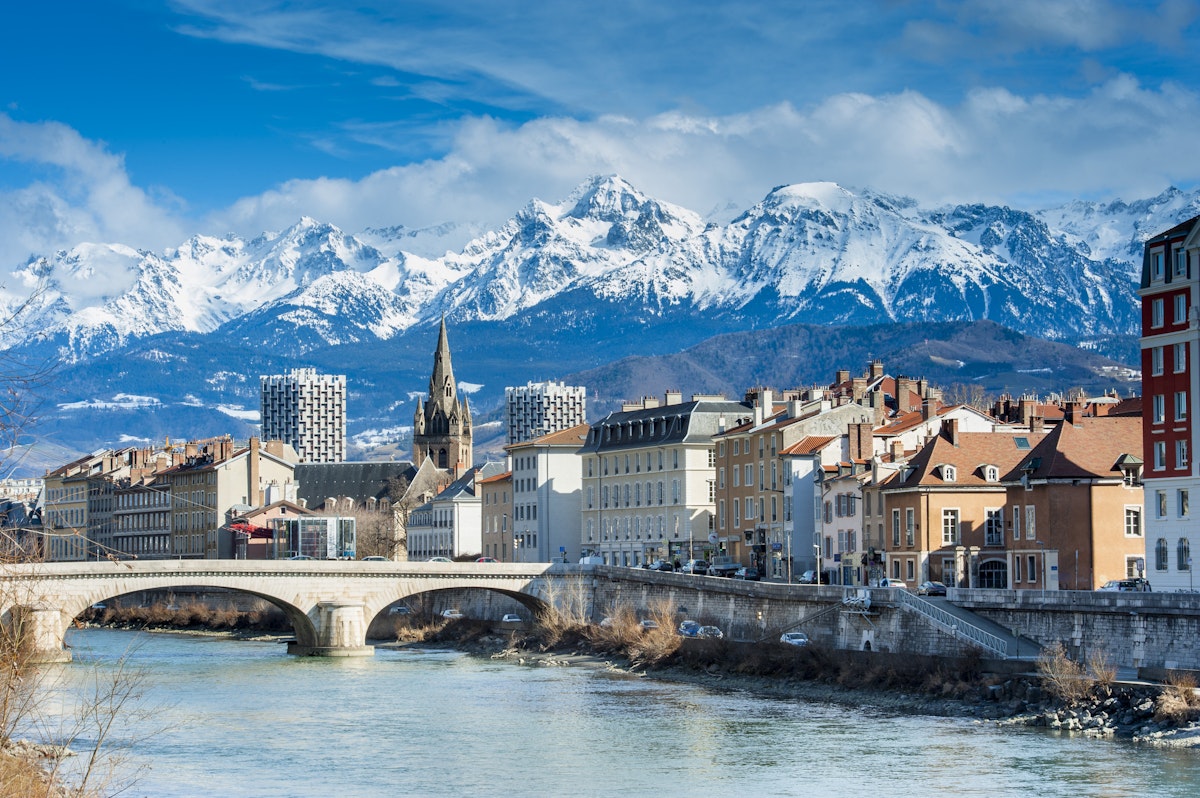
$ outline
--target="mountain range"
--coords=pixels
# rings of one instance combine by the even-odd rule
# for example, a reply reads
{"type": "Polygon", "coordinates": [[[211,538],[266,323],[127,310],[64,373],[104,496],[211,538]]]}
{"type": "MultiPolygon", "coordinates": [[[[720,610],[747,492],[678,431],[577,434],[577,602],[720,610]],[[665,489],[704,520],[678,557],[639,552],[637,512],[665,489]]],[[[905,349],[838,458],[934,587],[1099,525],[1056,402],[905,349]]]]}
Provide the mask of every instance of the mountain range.
{"type": "MultiPolygon", "coordinates": [[[[399,438],[411,420],[414,394],[425,389],[439,318],[448,320],[457,375],[471,394],[476,418],[486,420],[509,384],[582,374],[628,358],[671,355],[719,335],[791,326],[839,328],[829,335],[808,335],[828,350],[856,329],[925,324],[923,340],[959,335],[965,323],[987,321],[998,336],[1009,331],[1083,349],[1096,376],[1116,366],[1100,354],[1134,366],[1139,318],[1136,290],[1144,239],[1200,212],[1200,194],[1170,189],[1149,200],[1101,203],[1079,201],[1037,212],[979,204],[926,209],[909,199],[821,182],[777,187],[751,208],[724,224],[642,193],[618,176],[592,177],[558,204],[532,200],[501,227],[477,235],[464,247],[433,258],[429,244],[454,226],[422,232],[397,227],[349,233],[311,218],[250,240],[199,235],[160,253],[113,243],[91,243],[31,258],[13,272],[8,308],[27,302],[18,323],[0,329],[0,344],[11,358],[58,364],[34,431],[39,439],[79,450],[130,440],[250,431],[257,417],[258,376],[305,364],[349,375],[351,431],[365,447],[399,438]],[[425,255],[402,249],[420,239],[425,255]]],[[[1003,369],[985,355],[986,375],[955,367],[961,376],[1011,390],[1044,389],[1045,380],[997,377],[1034,373],[1039,364],[1003,369]]],[[[822,352],[786,352],[812,364],[824,361],[822,352]]],[[[782,384],[767,362],[761,380],[782,384]]],[[[874,339],[874,354],[884,349],[887,335],[874,339]]],[[[757,362],[762,347],[742,355],[757,362]]],[[[711,387],[679,384],[685,392],[711,387]]]]}

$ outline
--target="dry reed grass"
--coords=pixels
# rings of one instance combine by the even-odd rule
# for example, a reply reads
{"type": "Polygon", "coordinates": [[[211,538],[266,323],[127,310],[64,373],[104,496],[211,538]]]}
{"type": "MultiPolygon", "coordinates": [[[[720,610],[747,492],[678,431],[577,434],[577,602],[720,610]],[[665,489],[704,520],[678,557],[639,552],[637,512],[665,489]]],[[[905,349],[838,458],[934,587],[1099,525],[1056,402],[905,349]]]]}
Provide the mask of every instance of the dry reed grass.
{"type": "Polygon", "coordinates": [[[1087,672],[1087,668],[1082,664],[1070,659],[1061,643],[1057,643],[1044,648],[1037,662],[1037,671],[1042,682],[1050,694],[1069,706],[1080,704],[1092,696],[1096,679],[1087,672]]]}
{"type": "Polygon", "coordinates": [[[1197,683],[1194,674],[1171,671],[1164,683],[1163,690],[1155,701],[1155,721],[1169,721],[1176,725],[1200,718],[1200,695],[1196,693],[1197,683]]]}

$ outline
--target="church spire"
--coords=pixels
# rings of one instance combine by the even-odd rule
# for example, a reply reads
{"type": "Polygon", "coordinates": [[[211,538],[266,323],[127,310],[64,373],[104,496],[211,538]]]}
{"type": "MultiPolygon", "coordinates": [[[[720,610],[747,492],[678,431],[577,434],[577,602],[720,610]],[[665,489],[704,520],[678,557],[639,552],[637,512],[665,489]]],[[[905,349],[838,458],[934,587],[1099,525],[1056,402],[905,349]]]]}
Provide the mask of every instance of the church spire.
{"type": "Polygon", "coordinates": [[[443,315],[440,322],[438,339],[429,384],[429,395],[423,403],[419,399],[414,417],[414,464],[419,467],[425,458],[433,459],[438,468],[458,471],[460,467],[469,467],[472,460],[470,411],[464,400],[460,402],[453,372],[446,323],[443,315]]]}
{"type": "Polygon", "coordinates": [[[430,380],[429,389],[430,405],[435,405],[441,408],[446,417],[450,416],[457,402],[456,389],[451,361],[451,357],[444,315],[441,320],[433,370],[430,380]]]}

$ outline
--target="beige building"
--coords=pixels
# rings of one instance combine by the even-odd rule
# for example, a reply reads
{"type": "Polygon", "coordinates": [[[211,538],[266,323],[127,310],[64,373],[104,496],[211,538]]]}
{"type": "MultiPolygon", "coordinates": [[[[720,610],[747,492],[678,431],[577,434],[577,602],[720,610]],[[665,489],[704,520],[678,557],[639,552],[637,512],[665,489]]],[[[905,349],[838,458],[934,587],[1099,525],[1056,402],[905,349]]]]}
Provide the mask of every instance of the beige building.
{"type": "Polygon", "coordinates": [[[171,500],[171,556],[181,558],[218,558],[220,551],[218,531],[233,505],[256,507],[263,505],[265,489],[271,485],[284,487],[292,482],[296,458],[294,450],[278,441],[269,441],[263,446],[257,438],[251,438],[246,448],[237,448],[230,438],[185,444],[183,451],[174,453],[175,465],[158,475],[158,480],[169,489],[171,500]]]}
{"type": "Polygon", "coordinates": [[[606,564],[635,566],[657,558],[686,560],[710,555],[717,548],[716,509],[716,454],[713,437],[752,416],[752,406],[715,396],[695,395],[686,403],[679,392],[667,392],[663,401],[648,398],[629,404],[591,426],[580,452],[583,467],[581,553],[601,557],[606,564]]]}
{"type": "Polygon", "coordinates": [[[477,481],[476,489],[482,501],[482,555],[504,562],[514,562],[512,523],[513,506],[512,491],[512,471],[507,471],[477,481]]]}

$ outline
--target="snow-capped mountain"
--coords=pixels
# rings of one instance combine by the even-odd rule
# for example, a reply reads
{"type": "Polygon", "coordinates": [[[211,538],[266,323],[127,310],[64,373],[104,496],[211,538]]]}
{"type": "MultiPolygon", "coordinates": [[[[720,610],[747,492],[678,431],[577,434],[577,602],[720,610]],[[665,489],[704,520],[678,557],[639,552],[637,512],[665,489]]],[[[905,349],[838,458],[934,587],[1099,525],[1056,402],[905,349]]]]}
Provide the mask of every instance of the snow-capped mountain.
{"type": "MultiPolygon", "coordinates": [[[[246,424],[257,408],[257,375],[304,364],[348,374],[352,386],[350,430],[398,428],[411,415],[405,397],[424,388],[439,317],[450,321],[455,357],[473,365],[455,372],[481,387],[472,400],[482,413],[504,386],[594,368],[628,356],[676,353],[720,333],[770,329],[789,323],[829,325],[990,320],[1019,332],[1130,358],[1138,322],[1136,283],[1144,239],[1200,212],[1200,194],[1169,190],[1152,199],[1104,204],[1077,202],[1039,212],[977,204],[928,209],[909,199],[819,182],[778,187],[726,225],[707,221],[695,212],[647,196],[618,176],[591,178],[559,203],[533,199],[508,222],[441,256],[405,250],[406,241],[438,242],[467,227],[450,225],[417,233],[399,226],[352,235],[314,219],[251,239],[198,235],[165,252],[140,251],[120,243],[88,244],[32,259],[11,274],[0,294],[8,312],[27,302],[18,323],[0,324],[0,348],[66,364],[42,423],[87,450],[101,437],[218,434],[232,418],[246,424]],[[147,398],[119,429],[117,392],[147,398]]],[[[813,361],[815,353],[789,352],[788,357],[813,361]]],[[[760,379],[771,382],[769,356],[760,379]]]]}
{"type": "MultiPolygon", "coordinates": [[[[442,314],[459,323],[498,323],[529,315],[593,318],[600,312],[613,323],[714,325],[722,331],[792,321],[840,323],[990,319],[1028,334],[1069,341],[1095,335],[1132,334],[1137,316],[1133,281],[1143,238],[1200,210],[1200,198],[1173,189],[1152,200],[1104,205],[1078,202],[1039,213],[987,206],[922,209],[910,200],[822,183],[781,186],[727,225],[707,224],[694,212],[647,197],[619,177],[597,177],[557,204],[533,200],[502,227],[475,238],[460,251],[434,259],[400,251],[390,255],[330,225],[306,218],[282,233],[266,233],[252,240],[198,236],[160,254],[116,244],[90,244],[32,260],[15,274],[24,291],[41,282],[25,336],[54,343],[66,359],[86,358],[152,335],[187,332],[297,346],[302,350],[390,338],[442,314]]],[[[368,237],[402,244],[402,233],[374,230],[368,237]]]]}

